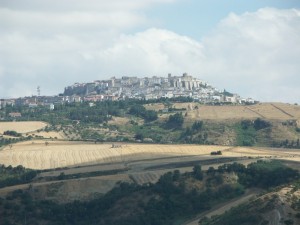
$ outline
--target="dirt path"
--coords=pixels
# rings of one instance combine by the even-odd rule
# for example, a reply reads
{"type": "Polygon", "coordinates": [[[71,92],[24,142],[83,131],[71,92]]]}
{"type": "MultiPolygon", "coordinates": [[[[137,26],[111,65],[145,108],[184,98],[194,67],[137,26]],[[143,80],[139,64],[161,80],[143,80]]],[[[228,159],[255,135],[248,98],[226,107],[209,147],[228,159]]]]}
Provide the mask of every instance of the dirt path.
{"type": "Polygon", "coordinates": [[[254,191],[250,191],[250,192],[242,196],[243,197],[236,198],[230,201],[217,206],[206,212],[200,214],[195,218],[194,219],[184,223],[184,224],[181,225],[199,225],[198,223],[200,218],[205,216],[208,217],[214,216],[216,215],[220,215],[224,213],[233,207],[237,206],[248,201],[258,193],[254,191]]]}
{"type": "Polygon", "coordinates": [[[271,104],[272,106],[280,111],[286,115],[292,118],[294,118],[294,116],[289,113],[285,111],[279,107],[273,104],[271,104]]]}

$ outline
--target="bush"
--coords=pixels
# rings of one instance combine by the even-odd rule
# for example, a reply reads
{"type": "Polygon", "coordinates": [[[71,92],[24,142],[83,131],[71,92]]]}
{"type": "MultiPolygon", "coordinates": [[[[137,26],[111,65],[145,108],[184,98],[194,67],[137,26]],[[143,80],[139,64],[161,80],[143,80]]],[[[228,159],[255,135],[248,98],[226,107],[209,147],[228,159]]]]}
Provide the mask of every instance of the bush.
{"type": "Polygon", "coordinates": [[[271,125],[270,123],[266,121],[259,118],[257,118],[254,122],[254,126],[255,130],[259,130],[270,127],[271,125]]]}
{"type": "Polygon", "coordinates": [[[167,128],[181,128],[183,124],[184,120],[184,119],[181,113],[177,113],[173,115],[170,115],[166,123],[167,128]]]}
{"type": "Polygon", "coordinates": [[[21,137],[23,135],[15,131],[7,130],[6,132],[5,130],[3,134],[5,135],[17,137],[21,137]]]}
{"type": "Polygon", "coordinates": [[[199,179],[197,180],[201,180],[203,179],[203,175],[201,165],[195,165],[193,168],[193,174],[194,178],[199,179]]]}

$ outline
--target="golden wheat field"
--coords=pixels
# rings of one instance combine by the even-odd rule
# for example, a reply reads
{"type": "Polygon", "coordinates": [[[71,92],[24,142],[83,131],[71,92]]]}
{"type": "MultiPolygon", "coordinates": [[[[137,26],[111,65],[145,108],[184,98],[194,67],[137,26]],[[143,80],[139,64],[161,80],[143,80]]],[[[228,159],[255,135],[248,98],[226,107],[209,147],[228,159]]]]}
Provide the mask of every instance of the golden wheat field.
{"type": "MultiPolygon", "coordinates": [[[[284,103],[262,103],[251,105],[224,105],[220,106],[216,105],[202,105],[198,103],[174,103],[171,107],[178,109],[186,110],[186,118],[189,120],[195,120],[199,119],[208,120],[214,120],[237,119],[248,119],[263,118],[273,120],[300,120],[300,106],[284,103]]],[[[161,103],[155,103],[153,104],[144,105],[147,109],[156,110],[160,110],[166,107],[161,103]]]]}
{"type": "Polygon", "coordinates": [[[206,105],[202,106],[198,106],[198,109],[193,108],[190,104],[187,108],[187,119],[193,120],[198,119],[218,120],[233,119],[250,119],[261,118],[273,120],[300,120],[300,107],[295,105],[280,103],[262,103],[260,104],[251,105],[247,106],[241,105],[234,106],[236,105],[228,106],[210,106],[206,105]]]}
{"type": "Polygon", "coordinates": [[[24,122],[0,122],[0,134],[3,134],[4,131],[10,130],[15,131],[19,133],[26,133],[35,131],[43,128],[47,126],[47,123],[43,122],[33,121],[26,121],[24,122]]]}
{"type": "Polygon", "coordinates": [[[178,156],[206,156],[210,155],[210,152],[220,150],[223,152],[223,156],[238,157],[243,157],[247,156],[252,157],[270,157],[287,158],[293,160],[300,160],[300,152],[291,150],[285,151],[278,151],[267,149],[259,149],[240,147],[231,148],[227,146],[184,145],[133,144],[124,144],[117,148],[112,148],[112,144],[96,144],[79,142],[57,141],[50,141],[47,143],[44,141],[29,142],[29,141],[8,146],[0,151],[0,164],[16,166],[18,165],[22,165],[28,168],[41,169],[45,169],[61,167],[69,167],[83,165],[88,165],[105,163],[130,162],[137,160],[163,158],[178,156]]]}

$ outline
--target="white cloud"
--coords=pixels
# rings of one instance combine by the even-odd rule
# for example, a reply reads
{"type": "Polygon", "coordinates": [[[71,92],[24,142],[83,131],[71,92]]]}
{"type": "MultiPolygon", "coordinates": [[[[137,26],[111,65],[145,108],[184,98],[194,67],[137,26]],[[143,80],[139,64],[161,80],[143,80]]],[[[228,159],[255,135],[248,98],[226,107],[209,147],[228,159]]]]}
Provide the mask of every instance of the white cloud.
{"type": "Polygon", "coordinates": [[[0,26],[7,32],[12,32],[16,30],[23,33],[30,34],[50,35],[53,33],[75,33],[79,31],[96,33],[103,29],[118,29],[122,30],[142,25],[147,23],[147,19],[141,14],[135,12],[125,11],[120,11],[96,12],[91,11],[82,12],[74,11],[62,13],[61,12],[23,11],[0,8],[0,26]]]}
{"type": "Polygon", "coordinates": [[[96,60],[104,63],[104,71],[110,71],[117,74],[123,74],[123,73],[135,75],[165,75],[169,72],[182,73],[184,68],[189,71],[196,72],[195,66],[203,57],[201,53],[202,46],[197,42],[187,37],[179,35],[169,31],[158,29],[147,29],[149,30],[132,35],[124,35],[117,39],[113,47],[99,51],[96,56],[96,60]]]}
{"type": "Polygon", "coordinates": [[[300,91],[297,86],[300,81],[298,74],[300,67],[298,60],[300,56],[300,14],[299,10],[280,10],[268,8],[261,9],[256,12],[239,15],[231,14],[226,18],[208,35],[199,42],[192,39],[167,30],[153,28],[147,29],[152,23],[140,10],[149,7],[153,4],[172,2],[167,0],[125,1],[132,3],[121,8],[119,4],[124,1],[96,1],[89,0],[93,7],[78,0],[74,1],[71,9],[67,7],[68,0],[61,1],[60,7],[53,1],[47,0],[49,7],[46,11],[38,1],[24,0],[24,4],[14,5],[13,1],[4,1],[5,5],[0,3],[0,53],[0,96],[22,96],[35,93],[36,87],[40,84],[43,94],[56,94],[63,91],[64,87],[75,82],[88,81],[126,75],[141,76],[164,75],[170,72],[178,75],[186,72],[208,81],[220,88],[224,88],[239,93],[243,96],[255,98],[261,100],[299,102],[300,91]],[[141,30],[130,35],[132,29],[137,29],[141,30]],[[31,6],[26,9],[26,2],[31,6]]]}
{"type": "Polygon", "coordinates": [[[281,10],[270,8],[265,8],[253,13],[246,13],[240,16],[239,15],[231,14],[221,22],[217,28],[208,36],[202,41],[205,48],[204,54],[208,57],[204,65],[205,71],[217,85],[239,91],[243,94],[267,101],[299,101],[300,91],[295,85],[295,82],[300,82],[299,72],[300,70],[300,64],[296,62],[300,56],[300,47],[298,43],[300,42],[300,11],[295,9],[287,10],[281,10]],[[278,90],[286,90],[284,93],[278,90]]]}
{"type": "Polygon", "coordinates": [[[100,11],[104,12],[111,11],[121,11],[138,10],[146,8],[151,6],[155,4],[170,3],[177,1],[175,0],[108,0],[110,1],[104,0],[44,0],[43,1],[37,0],[13,0],[15,1],[7,0],[2,0],[0,3],[0,7],[7,8],[27,10],[48,11],[56,11],[54,12],[61,11],[59,12],[66,11],[100,11]]]}

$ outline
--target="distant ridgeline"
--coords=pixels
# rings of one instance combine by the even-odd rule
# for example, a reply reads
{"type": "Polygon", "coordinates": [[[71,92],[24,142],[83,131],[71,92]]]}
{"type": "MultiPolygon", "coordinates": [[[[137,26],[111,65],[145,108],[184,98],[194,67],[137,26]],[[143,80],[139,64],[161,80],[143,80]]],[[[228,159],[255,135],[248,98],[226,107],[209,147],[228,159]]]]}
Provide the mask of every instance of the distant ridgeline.
{"type": "Polygon", "coordinates": [[[230,93],[225,90],[221,91],[201,80],[184,73],[182,76],[173,76],[169,73],[167,77],[156,77],[158,76],[140,78],[124,76],[120,79],[113,77],[107,80],[99,80],[89,83],[75,83],[74,85],[66,87],[63,96],[79,96],[78,100],[92,101],[113,100],[117,100],[129,98],[150,100],[148,99],[166,98],[189,97],[202,102],[219,102],[242,103],[254,103],[254,100],[250,99],[242,99],[239,95],[230,93]]]}

